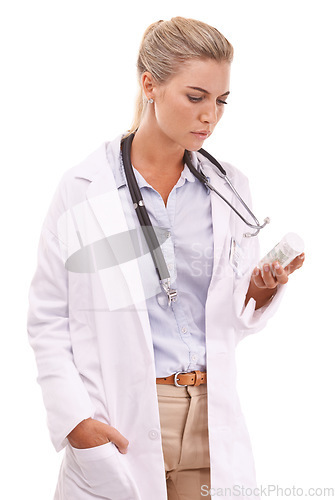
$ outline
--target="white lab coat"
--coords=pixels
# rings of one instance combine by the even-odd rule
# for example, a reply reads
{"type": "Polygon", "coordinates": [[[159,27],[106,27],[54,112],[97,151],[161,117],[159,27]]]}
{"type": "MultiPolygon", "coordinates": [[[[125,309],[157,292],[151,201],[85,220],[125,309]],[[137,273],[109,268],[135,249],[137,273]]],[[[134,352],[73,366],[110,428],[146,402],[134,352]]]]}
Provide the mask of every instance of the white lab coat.
{"type": "MultiPolygon", "coordinates": [[[[107,267],[97,264],[97,256],[85,254],[83,269],[91,262],[90,272],[69,272],[65,263],[75,252],[91,248],[94,242],[128,230],[124,211],[132,209],[117,189],[112,169],[119,168],[121,135],[113,141],[113,165],[107,161],[105,143],[80,164],[65,173],[58,187],[43,225],[38,253],[38,264],[29,293],[28,329],[30,342],[35,352],[38,368],[38,380],[41,385],[52,441],[57,451],[66,447],[55,495],[56,500],[112,499],[117,500],[165,500],[167,496],[155,378],[154,354],[148,313],[137,259],[107,267]],[[129,441],[128,454],[121,454],[113,443],[89,449],[73,449],[65,436],[78,424],[89,416],[116,427],[129,441]]],[[[277,294],[269,305],[255,311],[255,302],[252,298],[245,309],[244,303],[251,272],[259,257],[257,238],[242,238],[246,227],[225,203],[211,192],[214,245],[214,266],[206,304],[206,331],[208,415],[212,492],[227,488],[256,486],[251,446],[235,387],[235,345],[246,335],[260,330],[278,306],[284,287],[279,287],[277,294]],[[241,258],[236,272],[229,260],[232,236],[244,250],[244,263],[241,258]]],[[[197,153],[211,182],[230,202],[235,203],[235,198],[225,181],[215,173],[210,163],[197,153]]],[[[229,164],[223,164],[233,183],[244,199],[251,203],[247,178],[229,164]]],[[[158,279],[149,254],[143,258],[149,274],[157,287],[158,279]]],[[[138,221],[133,217],[133,227],[138,227],[138,221]]],[[[109,252],[114,250],[107,242],[109,252]]]]}

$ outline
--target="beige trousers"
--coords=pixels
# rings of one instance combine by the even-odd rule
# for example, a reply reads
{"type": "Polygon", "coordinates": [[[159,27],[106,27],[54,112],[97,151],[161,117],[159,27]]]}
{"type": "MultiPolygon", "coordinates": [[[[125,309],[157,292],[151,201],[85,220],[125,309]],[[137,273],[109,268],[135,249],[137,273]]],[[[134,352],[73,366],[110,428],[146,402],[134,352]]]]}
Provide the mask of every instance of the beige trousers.
{"type": "Polygon", "coordinates": [[[180,387],[169,385],[156,384],[158,399],[166,477],[168,500],[201,500],[205,497],[201,493],[201,485],[207,485],[206,492],[210,487],[210,467],[208,436],[207,405],[207,385],[180,387]]]}

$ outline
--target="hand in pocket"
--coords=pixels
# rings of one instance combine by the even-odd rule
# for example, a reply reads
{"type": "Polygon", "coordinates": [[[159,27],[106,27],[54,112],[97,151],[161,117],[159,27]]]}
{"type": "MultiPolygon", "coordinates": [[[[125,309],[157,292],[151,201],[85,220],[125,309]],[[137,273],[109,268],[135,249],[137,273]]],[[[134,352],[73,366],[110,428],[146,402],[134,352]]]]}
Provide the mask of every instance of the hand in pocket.
{"type": "Polygon", "coordinates": [[[96,447],[110,442],[114,443],[120,452],[124,454],[127,453],[129,442],[118,430],[113,427],[92,418],[88,418],[79,423],[67,436],[70,445],[74,448],[80,449],[96,447]]]}

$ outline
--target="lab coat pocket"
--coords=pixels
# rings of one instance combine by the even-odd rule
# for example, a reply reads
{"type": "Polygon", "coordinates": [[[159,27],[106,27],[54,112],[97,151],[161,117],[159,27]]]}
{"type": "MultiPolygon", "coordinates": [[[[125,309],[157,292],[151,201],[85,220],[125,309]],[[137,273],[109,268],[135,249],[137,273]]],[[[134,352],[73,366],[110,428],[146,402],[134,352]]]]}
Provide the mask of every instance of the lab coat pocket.
{"type": "Polygon", "coordinates": [[[243,241],[239,241],[233,237],[232,237],[230,242],[229,261],[231,267],[234,271],[236,277],[241,278],[248,269],[248,263],[247,256],[245,250],[242,245],[243,241]]]}
{"type": "Polygon", "coordinates": [[[133,500],[134,496],[134,492],[124,463],[119,460],[118,454],[119,452],[114,444],[110,442],[103,445],[91,448],[82,449],[72,448],[74,456],[82,472],[84,478],[91,490],[95,495],[100,495],[107,499],[129,500],[133,500]]]}

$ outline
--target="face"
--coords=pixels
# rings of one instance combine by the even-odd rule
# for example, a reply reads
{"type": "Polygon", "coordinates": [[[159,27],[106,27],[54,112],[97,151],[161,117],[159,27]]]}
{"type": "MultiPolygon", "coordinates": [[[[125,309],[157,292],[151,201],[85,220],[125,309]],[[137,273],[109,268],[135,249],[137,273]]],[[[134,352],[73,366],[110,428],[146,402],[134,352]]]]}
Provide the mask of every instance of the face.
{"type": "Polygon", "coordinates": [[[225,61],[219,62],[208,59],[204,60],[191,60],[184,65],[181,71],[166,83],[162,85],[153,84],[148,97],[155,99],[151,113],[157,130],[167,141],[191,151],[196,151],[200,149],[205,141],[213,132],[217,123],[221,119],[229,92],[230,70],[230,63],[225,61]]]}

